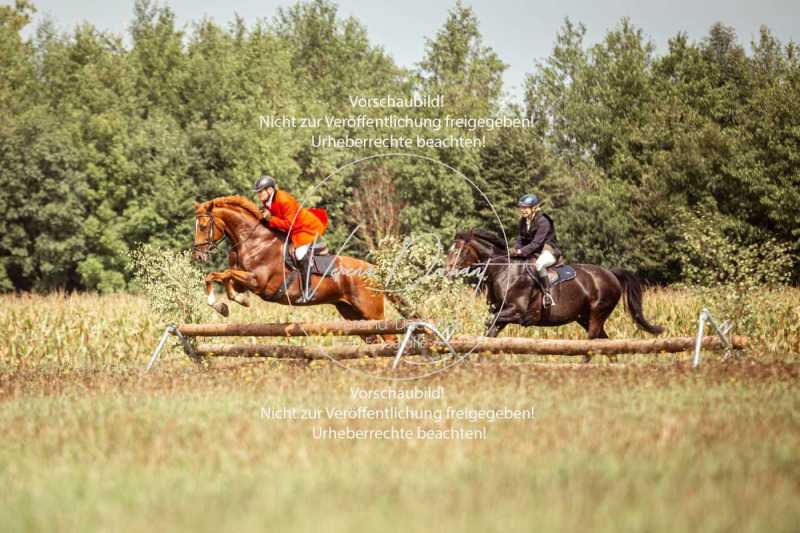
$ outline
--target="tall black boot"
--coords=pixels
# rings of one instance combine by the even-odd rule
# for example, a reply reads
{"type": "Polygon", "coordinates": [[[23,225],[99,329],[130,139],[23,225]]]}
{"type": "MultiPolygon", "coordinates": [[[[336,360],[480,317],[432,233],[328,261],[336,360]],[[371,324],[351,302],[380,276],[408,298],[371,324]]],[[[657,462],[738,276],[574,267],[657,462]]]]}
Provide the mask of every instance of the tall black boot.
{"type": "Polygon", "coordinates": [[[544,276],[538,274],[540,285],[542,289],[543,295],[543,307],[550,307],[555,304],[554,300],[551,293],[551,285],[549,277],[545,271],[544,276]]]}
{"type": "Polygon", "coordinates": [[[309,249],[299,263],[300,284],[301,296],[296,302],[298,304],[304,304],[310,302],[311,298],[309,294],[308,280],[310,279],[310,260],[311,254],[309,249]]]}

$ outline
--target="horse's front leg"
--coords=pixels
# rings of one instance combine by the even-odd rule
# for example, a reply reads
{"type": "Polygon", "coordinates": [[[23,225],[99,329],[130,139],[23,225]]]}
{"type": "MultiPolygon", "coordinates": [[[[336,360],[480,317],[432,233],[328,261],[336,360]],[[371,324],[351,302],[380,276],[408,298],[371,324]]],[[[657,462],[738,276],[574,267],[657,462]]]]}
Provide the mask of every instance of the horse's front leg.
{"type": "Polygon", "coordinates": [[[504,329],[507,324],[495,321],[490,321],[486,323],[487,328],[485,332],[484,336],[489,337],[495,337],[504,329]]]}
{"type": "Polygon", "coordinates": [[[224,286],[229,300],[233,301],[245,307],[249,307],[250,305],[248,293],[243,292],[236,292],[234,285],[235,281],[250,291],[257,289],[257,279],[255,274],[246,271],[229,269],[224,272],[227,276],[224,286]]]}
{"type": "Polygon", "coordinates": [[[227,317],[229,314],[229,310],[227,304],[223,302],[216,302],[216,294],[213,283],[217,282],[225,284],[226,280],[225,272],[213,272],[206,275],[205,279],[207,302],[213,309],[223,316],[227,317]]]}
{"type": "Polygon", "coordinates": [[[519,318],[518,314],[512,307],[505,307],[495,314],[493,318],[486,322],[486,328],[485,336],[490,337],[495,337],[510,323],[519,323],[519,318]]]}

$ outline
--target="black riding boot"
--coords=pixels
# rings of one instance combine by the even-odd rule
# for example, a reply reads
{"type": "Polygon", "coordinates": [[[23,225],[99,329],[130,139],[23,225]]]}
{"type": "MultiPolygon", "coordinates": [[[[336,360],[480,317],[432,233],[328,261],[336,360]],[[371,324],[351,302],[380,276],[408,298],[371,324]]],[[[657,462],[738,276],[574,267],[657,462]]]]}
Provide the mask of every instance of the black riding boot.
{"type": "Polygon", "coordinates": [[[554,300],[551,293],[551,285],[549,277],[546,272],[544,276],[538,275],[543,294],[543,307],[549,307],[555,304],[554,300]]]}
{"type": "Polygon", "coordinates": [[[310,277],[309,271],[310,267],[309,263],[311,255],[310,249],[299,262],[300,284],[301,294],[300,298],[295,303],[302,304],[307,303],[311,300],[309,293],[308,281],[310,277]]]}

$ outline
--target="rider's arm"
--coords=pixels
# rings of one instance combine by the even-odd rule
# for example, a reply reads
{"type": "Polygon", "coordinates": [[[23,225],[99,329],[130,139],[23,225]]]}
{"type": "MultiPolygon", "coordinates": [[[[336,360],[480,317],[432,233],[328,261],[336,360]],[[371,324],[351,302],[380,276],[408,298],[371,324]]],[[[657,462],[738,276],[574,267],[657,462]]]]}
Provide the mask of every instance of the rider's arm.
{"type": "MultiPolygon", "coordinates": [[[[272,216],[268,221],[269,226],[273,228],[278,229],[285,232],[288,232],[291,226],[291,221],[283,218],[275,217],[277,216],[272,216]]],[[[293,215],[291,218],[294,219],[293,215]]]]}
{"type": "Polygon", "coordinates": [[[280,202],[281,209],[279,211],[279,215],[273,214],[274,215],[268,220],[269,226],[285,232],[289,231],[296,216],[299,209],[299,205],[294,198],[287,194],[285,195],[281,195],[280,202]]]}

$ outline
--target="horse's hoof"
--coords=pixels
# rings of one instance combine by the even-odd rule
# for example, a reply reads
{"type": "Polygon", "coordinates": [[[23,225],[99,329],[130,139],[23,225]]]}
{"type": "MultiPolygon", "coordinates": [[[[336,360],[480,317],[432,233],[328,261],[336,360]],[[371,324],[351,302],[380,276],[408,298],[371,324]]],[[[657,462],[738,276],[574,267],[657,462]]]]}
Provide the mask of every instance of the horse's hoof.
{"type": "Polygon", "coordinates": [[[249,298],[240,294],[238,294],[234,297],[234,301],[240,305],[244,307],[249,307],[250,305],[249,298]]]}
{"type": "Polygon", "coordinates": [[[213,307],[218,313],[225,317],[229,317],[229,309],[226,303],[222,302],[219,303],[215,304],[214,303],[213,307]]]}

